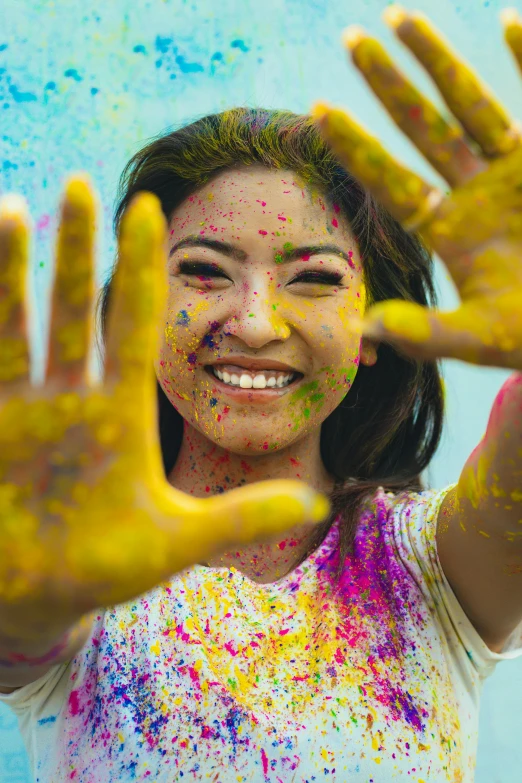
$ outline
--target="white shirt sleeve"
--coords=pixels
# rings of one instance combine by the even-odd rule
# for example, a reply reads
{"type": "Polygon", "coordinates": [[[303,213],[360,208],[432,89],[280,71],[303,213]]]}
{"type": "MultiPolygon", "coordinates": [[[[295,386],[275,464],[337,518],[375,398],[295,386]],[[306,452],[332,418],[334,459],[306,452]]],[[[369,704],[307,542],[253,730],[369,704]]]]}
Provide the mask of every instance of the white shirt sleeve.
{"type": "Polygon", "coordinates": [[[423,492],[397,496],[397,501],[392,511],[392,530],[402,561],[420,587],[429,605],[436,614],[446,636],[453,642],[452,647],[460,646],[482,680],[490,675],[499,661],[516,658],[522,655],[522,622],[513,632],[500,653],[493,652],[483,640],[465,613],[445,576],[437,553],[436,538],[437,517],[443,498],[457,483],[453,483],[442,490],[428,490],[423,492]]]}
{"type": "Polygon", "coordinates": [[[0,701],[8,706],[18,715],[30,707],[34,708],[37,703],[42,703],[46,701],[54,690],[63,676],[69,664],[67,663],[61,663],[53,666],[44,674],[37,679],[21,687],[10,693],[0,693],[0,701]]]}

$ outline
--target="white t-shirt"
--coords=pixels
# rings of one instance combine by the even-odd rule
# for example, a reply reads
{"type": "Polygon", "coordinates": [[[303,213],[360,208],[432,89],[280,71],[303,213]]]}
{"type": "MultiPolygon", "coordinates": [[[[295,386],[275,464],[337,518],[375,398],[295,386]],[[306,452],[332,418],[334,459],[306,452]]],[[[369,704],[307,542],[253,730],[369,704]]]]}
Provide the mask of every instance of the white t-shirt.
{"type": "Polygon", "coordinates": [[[259,585],[233,568],[194,567],[134,601],[100,612],[90,639],[72,662],[55,667],[35,682],[0,698],[17,713],[37,783],[172,783],[176,781],[287,783],[295,782],[382,783],[407,780],[413,783],[471,783],[475,764],[479,702],[482,683],[498,661],[522,655],[522,626],[510,639],[502,655],[491,652],[469,622],[443,574],[435,549],[435,525],[440,502],[450,488],[393,496],[382,489],[363,507],[352,556],[347,557],[337,589],[333,576],[338,559],[338,526],[334,523],[322,545],[299,568],[275,584],[259,585]]]}

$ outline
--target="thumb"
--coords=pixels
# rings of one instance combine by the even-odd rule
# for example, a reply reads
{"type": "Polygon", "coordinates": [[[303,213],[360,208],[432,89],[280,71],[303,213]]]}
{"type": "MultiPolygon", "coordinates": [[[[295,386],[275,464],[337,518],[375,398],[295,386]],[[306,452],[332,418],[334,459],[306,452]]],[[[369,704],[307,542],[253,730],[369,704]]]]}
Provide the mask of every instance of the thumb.
{"type": "Polygon", "coordinates": [[[396,341],[403,340],[420,344],[429,340],[432,332],[430,320],[430,316],[437,313],[416,303],[400,299],[394,299],[376,303],[368,309],[363,319],[352,316],[349,320],[351,325],[356,326],[362,331],[363,336],[396,341]]]}
{"type": "MultiPolygon", "coordinates": [[[[233,544],[243,545],[258,539],[266,538],[300,524],[319,522],[329,514],[330,506],[328,499],[304,483],[296,480],[279,479],[259,482],[238,488],[214,497],[198,501],[196,510],[190,521],[190,529],[186,529],[183,536],[189,549],[196,543],[199,558],[204,550],[209,554],[223,550],[233,544]]],[[[181,531],[177,530],[177,539],[179,544],[181,531]]]]}
{"type": "Polygon", "coordinates": [[[441,357],[452,357],[459,358],[465,343],[471,349],[471,334],[466,342],[463,318],[460,318],[461,309],[451,312],[439,312],[416,303],[400,299],[393,299],[370,306],[363,319],[351,317],[348,324],[360,332],[363,336],[390,343],[407,356],[420,360],[431,360],[441,357]]]}
{"type": "Polygon", "coordinates": [[[475,301],[465,303],[453,311],[439,312],[415,303],[403,300],[389,300],[370,307],[363,320],[351,317],[348,324],[361,331],[362,335],[390,343],[406,355],[417,360],[433,360],[439,358],[452,358],[478,365],[503,366],[498,364],[503,351],[513,350],[515,342],[501,317],[495,319],[492,302],[475,301]]]}

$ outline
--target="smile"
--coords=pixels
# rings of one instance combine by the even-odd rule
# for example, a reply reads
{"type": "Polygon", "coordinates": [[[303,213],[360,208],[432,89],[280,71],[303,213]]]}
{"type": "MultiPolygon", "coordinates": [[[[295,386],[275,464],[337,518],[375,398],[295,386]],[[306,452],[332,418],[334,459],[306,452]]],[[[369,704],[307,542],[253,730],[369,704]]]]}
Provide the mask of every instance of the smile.
{"type": "Polygon", "coordinates": [[[220,386],[226,387],[227,391],[239,393],[244,392],[257,395],[263,393],[272,396],[278,396],[303,378],[302,372],[282,372],[281,370],[265,369],[248,370],[238,365],[221,365],[217,366],[207,365],[206,372],[218,381],[220,386]]]}

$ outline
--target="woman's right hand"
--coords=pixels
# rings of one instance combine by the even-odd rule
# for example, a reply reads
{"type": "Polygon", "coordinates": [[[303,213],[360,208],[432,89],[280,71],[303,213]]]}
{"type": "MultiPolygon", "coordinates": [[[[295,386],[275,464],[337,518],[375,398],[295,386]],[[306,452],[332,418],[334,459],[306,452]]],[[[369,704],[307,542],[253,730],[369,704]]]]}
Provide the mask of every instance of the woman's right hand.
{"type": "Polygon", "coordinates": [[[327,515],[327,501],[300,481],[280,480],[252,484],[209,499],[196,499],[172,488],[165,479],[159,443],[154,360],[167,286],[165,252],[166,223],[155,195],[139,193],[124,216],[119,241],[118,265],[113,285],[103,379],[97,383],[89,377],[88,364],[93,322],[95,197],[87,180],[79,175],[68,182],[62,208],[52,300],[48,361],[43,386],[31,384],[28,342],[26,284],[29,231],[23,204],[17,197],[5,197],[0,208],[0,532],[0,617],[29,637],[47,624],[65,627],[96,607],[126,602],[168,579],[171,575],[235,543],[242,544],[327,515]]]}

